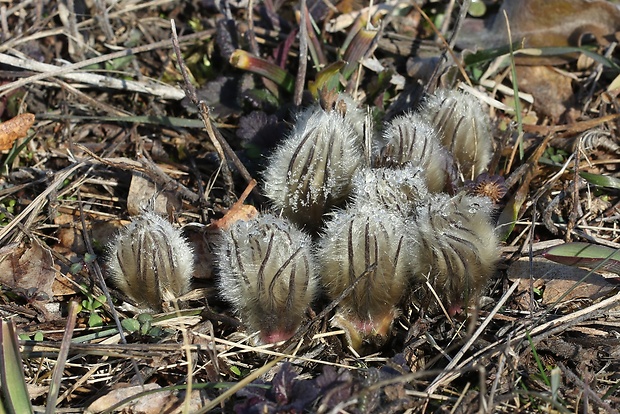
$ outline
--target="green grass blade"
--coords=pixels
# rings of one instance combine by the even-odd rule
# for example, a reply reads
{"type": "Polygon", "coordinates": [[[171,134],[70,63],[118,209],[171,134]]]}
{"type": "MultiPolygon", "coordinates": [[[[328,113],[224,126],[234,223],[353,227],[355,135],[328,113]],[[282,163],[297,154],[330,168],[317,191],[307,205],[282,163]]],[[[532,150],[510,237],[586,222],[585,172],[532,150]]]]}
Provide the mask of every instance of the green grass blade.
{"type": "Polygon", "coordinates": [[[0,382],[4,406],[7,413],[23,414],[32,413],[33,409],[31,405],[24,375],[21,356],[14,328],[12,321],[8,321],[2,320],[0,334],[0,382]]]}

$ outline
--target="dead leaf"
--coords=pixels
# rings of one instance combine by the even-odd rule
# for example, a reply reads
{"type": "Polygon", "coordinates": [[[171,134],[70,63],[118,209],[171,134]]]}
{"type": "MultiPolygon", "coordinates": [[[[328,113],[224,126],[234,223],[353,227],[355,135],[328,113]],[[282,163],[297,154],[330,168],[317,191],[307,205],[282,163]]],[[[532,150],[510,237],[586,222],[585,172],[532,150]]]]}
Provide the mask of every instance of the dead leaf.
{"type": "Polygon", "coordinates": [[[53,296],[53,292],[52,287],[56,274],[53,264],[51,253],[37,244],[33,244],[30,246],[22,246],[10,253],[0,264],[0,283],[14,289],[19,289],[23,290],[36,289],[37,292],[46,294],[50,300],[53,296]]]}
{"type": "MultiPolygon", "coordinates": [[[[154,390],[161,388],[158,384],[150,383],[143,386],[123,387],[118,388],[109,392],[95,401],[86,409],[86,413],[98,413],[107,410],[118,402],[142,392],[154,390]]],[[[172,393],[171,391],[163,391],[144,396],[132,401],[128,406],[123,406],[131,412],[152,413],[160,413],[164,403],[172,393]],[[140,403],[142,411],[131,410],[140,403]]]]}
{"type": "Polygon", "coordinates": [[[177,194],[171,191],[167,191],[163,190],[151,180],[139,172],[133,172],[127,199],[127,210],[130,215],[139,215],[147,204],[152,203],[153,211],[159,215],[168,216],[171,211],[177,211],[181,209],[181,201],[177,194]]]}
{"type": "MultiPolygon", "coordinates": [[[[556,263],[541,257],[533,257],[532,274],[534,288],[539,289],[543,292],[542,297],[542,305],[554,305],[562,295],[571,290],[562,300],[563,303],[579,299],[595,300],[607,296],[618,286],[598,273],[591,273],[586,280],[575,287],[575,284],[587,275],[590,271],[556,263]]],[[[507,271],[508,278],[513,281],[518,279],[520,283],[517,291],[522,293],[525,299],[522,303],[526,308],[530,287],[530,267],[529,258],[524,257],[511,265],[507,271]]]]}
{"type": "Polygon", "coordinates": [[[518,86],[520,91],[532,94],[534,98],[534,107],[536,111],[546,115],[556,121],[569,109],[575,105],[575,98],[572,86],[572,81],[569,77],[557,72],[553,68],[546,66],[516,66],[518,86]]]}
{"type": "Polygon", "coordinates": [[[245,200],[256,184],[256,180],[252,180],[248,185],[237,201],[221,219],[214,221],[208,226],[213,229],[228,229],[231,225],[240,220],[249,221],[258,215],[258,212],[254,206],[243,204],[245,200]]]}
{"type": "Polygon", "coordinates": [[[15,141],[20,138],[25,137],[29,128],[33,125],[35,119],[35,115],[31,113],[25,113],[15,116],[15,117],[0,124],[0,151],[10,149],[15,141]]]}
{"type": "MultiPolygon", "coordinates": [[[[457,45],[461,48],[486,49],[508,45],[509,43],[504,11],[510,24],[512,42],[524,42],[524,46],[528,48],[578,46],[583,42],[584,36],[593,37],[600,44],[608,43],[606,37],[611,37],[620,27],[620,10],[618,6],[603,0],[512,0],[503,2],[498,12],[488,24],[482,25],[479,19],[467,19],[457,45]]],[[[560,64],[575,58],[575,54],[571,56],[520,56],[515,60],[520,64],[543,65],[560,64]]]]}

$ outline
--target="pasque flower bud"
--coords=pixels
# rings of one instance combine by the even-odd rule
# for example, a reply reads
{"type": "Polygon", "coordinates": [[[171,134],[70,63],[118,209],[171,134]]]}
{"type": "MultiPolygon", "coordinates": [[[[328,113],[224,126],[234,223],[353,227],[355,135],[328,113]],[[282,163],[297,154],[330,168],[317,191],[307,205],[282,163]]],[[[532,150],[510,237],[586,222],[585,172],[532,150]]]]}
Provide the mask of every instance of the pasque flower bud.
{"type": "Polygon", "coordinates": [[[346,331],[349,343],[358,351],[364,348],[366,341],[377,337],[384,342],[390,332],[393,320],[398,315],[397,306],[405,292],[408,283],[411,255],[405,233],[405,220],[401,215],[375,206],[360,205],[345,211],[338,212],[333,219],[327,223],[317,254],[320,264],[321,279],[326,292],[332,300],[336,299],[359,278],[362,277],[349,294],[342,299],[333,323],[346,331]]]}
{"type": "Polygon", "coordinates": [[[453,157],[442,146],[437,132],[427,119],[417,113],[411,112],[404,115],[396,117],[389,122],[384,131],[383,136],[386,143],[382,149],[378,161],[379,166],[398,168],[408,163],[410,163],[421,168],[429,191],[434,193],[443,191],[451,178],[455,174],[453,157]]]}
{"type": "Polygon", "coordinates": [[[353,180],[352,198],[354,206],[361,206],[367,204],[373,204],[379,208],[399,212],[405,217],[409,216],[418,203],[422,202],[428,195],[428,191],[424,177],[424,171],[411,163],[407,163],[399,169],[383,168],[362,168],[355,173],[353,180]]]}
{"type": "Polygon", "coordinates": [[[313,299],[317,288],[317,278],[310,237],[287,220],[268,214],[263,214],[248,221],[238,221],[222,232],[215,251],[219,276],[218,288],[222,297],[231,303],[249,331],[260,331],[260,340],[265,343],[277,342],[288,339],[294,335],[304,317],[305,311],[313,299]]]}
{"type": "Polygon", "coordinates": [[[117,235],[108,245],[107,264],[110,276],[115,285],[126,295],[137,303],[139,307],[158,311],[162,311],[162,302],[166,302],[182,296],[190,290],[190,285],[194,263],[193,250],[180,231],[164,218],[151,211],[144,211],[125,227],[117,235]]]}
{"type": "Polygon", "coordinates": [[[275,151],[264,174],[264,191],[275,207],[282,209],[283,214],[297,224],[315,231],[321,224],[323,214],[333,206],[343,202],[349,194],[353,173],[364,162],[363,145],[363,137],[346,115],[351,111],[360,111],[342,98],[326,109],[318,105],[312,106],[297,115],[292,132],[275,151]]]}
{"type": "Polygon", "coordinates": [[[471,180],[481,173],[486,170],[491,157],[492,147],[492,138],[489,118],[480,102],[471,94],[455,90],[439,89],[432,95],[426,97],[419,108],[420,114],[426,118],[440,133],[440,139],[444,147],[448,149],[453,155],[459,168],[461,174],[465,180],[471,180]]]}
{"type": "MultiPolygon", "coordinates": [[[[410,242],[418,245],[418,259],[412,263],[414,279],[420,286],[424,286],[427,279],[444,306],[451,314],[455,314],[464,306],[477,299],[499,260],[499,243],[490,220],[492,212],[492,203],[488,198],[472,196],[462,192],[453,197],[443,194],[431,195],[426,203],[418,207],[407,229],[410,242]]],[[[433,295],[425,286],[418,291],[423,306],[429,306],[432,314],[439,309],[433,295]]]]}

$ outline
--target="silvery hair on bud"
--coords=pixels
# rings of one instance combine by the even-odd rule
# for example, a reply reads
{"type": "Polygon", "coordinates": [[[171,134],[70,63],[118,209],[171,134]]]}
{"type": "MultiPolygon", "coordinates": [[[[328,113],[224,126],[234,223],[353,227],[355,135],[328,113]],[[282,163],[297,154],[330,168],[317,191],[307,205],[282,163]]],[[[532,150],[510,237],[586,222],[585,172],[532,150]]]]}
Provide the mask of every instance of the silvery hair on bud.
{"type": "Polygon", "coordinates": [[[320,226],[323,214],[333,206],[343,202],[349,194],[353,173],[364,162],[363,149],[363,139],[343,114],[342,110],[349,111],[347,104],[327,111],[316,105],[303,111],[297,115],[294,127],[289,136],[275,151],[264,173],[264,192],[276,208],[282,209],[284,215],[296,223],[314,230],[320,226]]]}
{"type": "MultiPolygon", "coordinates": [[[[452,310],[456,307],[467,306],[469,302],[477,299],[492,273],[499,258],[499,243],[490,219],[492,212],[492,203],[488,198],[472,196],[462,192],[453,197],[443,194],[430,195],[427,203],[419,206],[408,229],[410,240],[419,246],[418,260],[413,265],[415,280],[423,285],[427,278],[446,309],[452,310]]],[[[432,314],[439,309],[432,293],[424,288],[420,292],[425,305],[430,305],[432,314]]]]}
{"type": "Polygon", "coordinates": [[[464,180],[472,180],[486,169],[491,158],[492,148],[492,139],[490,121],[486,111],[478,99],[469,93],[445,89],[438,89],[434,94],[426,97],[419,109],[420,113],[428,119],[430,123],[440,131],[440,138],[443,145],[453,154],[464,180]]]}
{"type": "Polygon", "coordinates": [[[151,211],[143,211],[140,215],[132,219],[131,223],[119,231],[118,235],[107,245],[107,264],[111,279],[117,287],[140,307],[157,311],[162,311],[162,303],[175,299],[187,293],[190,289],[190,285],[194,263],[193,250],[179,229],[175,228],[168,220],[151,211]]]}
{"type": "Polygon", "coordinates": [[[222,297],[232,304],[246,326],[251,331],[260,330],[261,341],[265,343],[278,342],[289,338],[294,335],[300,324],[308,307],[315,296],[318,280],[311,245],[311,238],[288,221],[270,214],[263,214],[249,221],[238,221],[227,230],[223,230],[215,251],[219,276],[218,288],[222,297]]]}
{"type": "Polygon", "coordinates": [[[401,169],[381,168],[361,168],[354,174],[352,196],[354,206],[361,206],[367,204],[372,204],[380,208],[398,212],[405,217],[409,216],[417,205],[428,196],[428,191],[424,177],[424,171],[411,163],[407,163],[401,169]]]}
{"type": "Polygon", "coordinates": [[[425,118],[416,113],[411,112],[404,115],[396,117],[389,122],[384,131],[383,136],[386,145],[382,148],[377,165],[389,167],[398,168],[408,163],[418,166],[423,170],[428,190],[433,193],[443,191],[448,181],[454,173],[454,162],[452,157],[441,145],[437,131],[425,118]]]}
{"type": "Polygon", "coordinates": [[[328,295],[332,300],[337,298],[361,276],[363,276],[350,294],[343,298],[339,305],[339,314],[346,318],[363,335],[374,334],[385,335],[389,332],[393,318],[397,314],[396,307],[404,294],[408,282],[410,265],[412,259],[411,244],[407,242],[405,220],[402,215],[371,205],[360,205],[337,213],[333,219],[327,223],[317,253],[321,268],[320,272],[322,283],[328,295]]]}

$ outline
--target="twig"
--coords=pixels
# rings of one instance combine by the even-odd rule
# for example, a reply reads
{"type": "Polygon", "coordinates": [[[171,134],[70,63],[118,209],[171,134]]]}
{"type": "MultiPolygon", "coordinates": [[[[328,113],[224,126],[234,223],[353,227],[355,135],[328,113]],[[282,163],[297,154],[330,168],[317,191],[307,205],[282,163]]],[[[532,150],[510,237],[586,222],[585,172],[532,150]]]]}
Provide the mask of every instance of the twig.
{"type": "Polygon", "coordinates": [[[509,289],[504,294],[500,300],[493,309],[489,315],[472,335],[446,367],[444,372],[437,376],[430,386],[427,387],[425,391],[430,394],[434,393],[441,381],[441,380],[446,379],[447,381],[451,381],[459,376],[460,372],[449,372],[455,368],[465,354],[488,325],[493,319],[493,315],[495,315],[509,298],[519,285],[519,281],[515,281],[509,289]]]}
{"type": "Polygon", "coordinates": [[[567,377],[571,381],[580,389],[590,396],[595,404],[599,406],[603,409],[608,413],[613,414],[619,414],[620,412],[612,407],[604,401],[593,391],[589,385],[585,383],[580,379],[570,370],[561,362],[558,362],[558,366],[567,377]]]}
{"type": "MultiPolygon", "coordinates": [[[[85,67],[105,62],[122,57],[130,56],[150,51],[161,48],[172,48],[172,41],[168,39],[147,45],[140,46],[96,57],[61,67],[50,65],[46,65],[53,67],[54,71],[48,71],[14,81],[5,85],[0,86],[0,96],[4,96],[11,91],[30,84],[34,82],[52,77],[59,76],[73,72],[85,67]]],[[[214,34],[214,29],[204,31],[184,36],[178,39],[184,41],[199,39],[214,34]]],[[[177,94],[180,92],[178,99],[182,99],[186,96],[177,89],[177,94]]],[[[0,51],[7,50],[2,46],[6,45],[0,45],[0,51]]],[[[9,56],[4,54],[0,54],[0,56],[9,56]]],[[[61,33],[63,29],[58,31],[61,33]]]]}
{"type": "Polygon", "coordinates": [[[67,318],[67,321],[60,349],[53,372],[47,399],[45,413],[48,414],[55,412],[57,401],[64,370],[68,355],[77,317],[78,303],[72,300],[69,305],[69,310],[67,318]]]}
{"type": "Polygon", "coordinates": [[[440,57],[440,59],[426,87],[427,92],[432,92],[437,80],[442,71],[447,60],[447,54],[449,53],[466,82],[471,86],[472,83],[464,69],[462,64],[454,52],[453,48],[457,38],[458,33],[463,23],[471,2],[471,0],[463,0],[459,13],[459,15],[455,23],[454,29],[452,34],[448,40],[444,37],[428,16],[417,3],[413,3],[413,5],[420,14],[428,23],[446,48],[440,57]]]}
{"type": "Polygon", "coordinates": [[[307,25],[308,11],[306,5],[306,0],[301,0],[300,9],[299,54],[299,64],[295,83],[294,98],[294,102],[297,106],[301,105],[305,81],[307,67],[308,53],[308,34],[307,25]]]}
{"type": "Polygon", "coordinates": [[[182,91],[175,87],[163,84],[151,83],[141,83],[129,80],[115,78],[91,73],[73,72],[72,70],[66,71],[57,66],[38,62],[34,60],[12,56],[5,54],[0,54],[0,63],[6,64],[16,67],[42,73],[0,87],[0,96],[4,95],[7,91],[15,89],[20,82],[26,80],[30,83],[39,80],[55,76],[74,81],[101,88],[110,89],[122,90],[153,95],[166,99],[180,100],[185,96],[182,91]]]}
{"type": "MultiPolygon", "coordinates": [[[[222,165],[222,169],[226,183],[232,191],[232,177],[226,161],[226,156],[230,159],[245,180],[249,184],[253,179],[243,164],[239,159],[228,143],[214,126],[209,115],[209,110],[205,102],[198,100],[195,89],[189,80],[186,67],[181,54],[179,42],[176,31],[175,21],[171,19],[172,45],[177,57],[177,61],[185,83],[185,93],[188,98],[198,109],[208,134],[220,158],[222,165]]],[[[256,195],[259,192],[255,191],[256,195]]]]}

